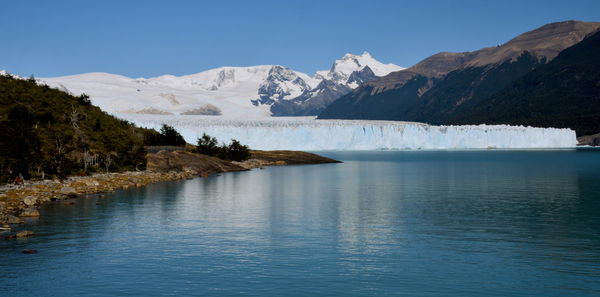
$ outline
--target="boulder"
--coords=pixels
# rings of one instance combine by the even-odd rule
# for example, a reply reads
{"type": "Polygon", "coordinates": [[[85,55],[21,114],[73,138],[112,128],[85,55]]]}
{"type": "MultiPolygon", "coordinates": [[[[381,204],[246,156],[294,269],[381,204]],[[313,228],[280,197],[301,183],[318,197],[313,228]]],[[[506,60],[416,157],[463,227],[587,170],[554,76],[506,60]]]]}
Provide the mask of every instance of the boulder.
{"type": "Polygon", "coordinates": [[[25,222],[20,218],[12,215],[7,215],[5,219],[7,224],[20,224],[25,222]]]}
{"type": "Polygon", "coordinates": [[[19,238],[29,237],[34,235],[35,234],[31,231],[26,230],[22,231],[21,231],[17,233],[16,232],[16,237],[19,238]]]}
{"type": "Polygon", "coordinates": [[[39,211],[35,209],[27,208],[29,209],[25,209],[18,215],[21,217],[39,217],[40,215],[39,211]]]}
{"type": "Polygon", "coordinates": [[[37,202],[37,198],[30,196],[23,198],[23,203],[28,206],[30,207],[35,205],[37,202]]]}
{"type": "Polygon", "coordinates": [[[75,188],[71,187],[62,187],[60,191],[61,194],[70,197],[74,197],[78,195],[78,193],[75,188]]]}

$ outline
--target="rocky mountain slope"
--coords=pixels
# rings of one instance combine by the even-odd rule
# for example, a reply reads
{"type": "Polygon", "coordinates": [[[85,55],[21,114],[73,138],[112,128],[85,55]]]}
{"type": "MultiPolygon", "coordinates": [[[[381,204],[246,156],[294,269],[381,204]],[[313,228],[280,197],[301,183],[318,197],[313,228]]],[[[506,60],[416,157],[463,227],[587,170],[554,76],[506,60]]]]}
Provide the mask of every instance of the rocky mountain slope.
{"type": "Polygon", "coordinates": [[[577,131],[578,135],[589,135],[600,132],[600,32],[596,32],[579,43],[561,52],[557,57],[547,64],[541,65],[493,95],[480,104],[463,112],[454,114],[446,121],[456,124],[498,123],[518,125],[565,127],[571,128],[577,131]]]}
{"type": "Polygon", "coordinates": [[[335,61],[329,71],[317,71],[315,78],[321,80],[317,86],[310,90],[291,100],[281,100],[273,104],[271,111],[274,116],[304,116],[317,115],[335,100],[348,93],[355,88],[378,77],[386,75],[392,72],[402,70],[402,68],[392,64],[383,64],[374,59],[367,51],[360,55],[347,54],[341,59],[335,61]]]}
{"type": "Polygon", "coordinates": [[[392,64],[382,64],[366,52],[361,55],[346,54],[342,59],[336,61],[329,70],[319,71],[312,76],[278,65],[265,65],[246,67],[223,67],[183,76],[164,75],[152,78],[139,78],[135,79],[109,73],[90,73],[61,77],[39,79],[40,83],[44,83],[77,95],[83,93],[89,94],[92,102],[110,113],[137,113],[154,114],[219,115],[231,118],[261,118],[273,115],[316,115],[332,101],[367,81],[403,68],[392,64]]]}
{"type": "MultiPolygon", "coordinates": [[[[510,86],[516,81],[531,71],[551,61],[563,50],[578,43],[588,35],[600,28],[600,23],[590,22],[567,21],[549,24],[532,31],[524,33],[504,44],[472,52],[458,53],[440,53],[432,56],[411,67],[368,82],[328,106],[318,117],[325,119],[374,119],[416,121],[438,124],[456,123],[456,114],[465,114],[484,103],[493,95],[510,86]]],[[[463,117],[462,122],[468,122],[463,117]]]]}

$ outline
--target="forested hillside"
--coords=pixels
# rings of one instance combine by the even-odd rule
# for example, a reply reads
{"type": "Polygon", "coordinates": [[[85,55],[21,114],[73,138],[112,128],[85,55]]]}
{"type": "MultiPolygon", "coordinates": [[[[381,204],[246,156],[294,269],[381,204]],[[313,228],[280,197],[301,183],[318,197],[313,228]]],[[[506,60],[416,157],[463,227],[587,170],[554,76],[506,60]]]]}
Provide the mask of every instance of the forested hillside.
{"type": "Polygon", "coordinates": [[[155,135],[156,131],[137,128],[129,122],[111,116],[91,104],[89,99],[85,94],[77,97],[44,85],[38,85],[34,79],[22,79],[0,74],[0,184],[12,181],[19,176],[26,178],[63,177],[74,174],[84,174],[95,171],[112,171],[144,169],[146,164],[144,143],[145,135],[155,135]]]}

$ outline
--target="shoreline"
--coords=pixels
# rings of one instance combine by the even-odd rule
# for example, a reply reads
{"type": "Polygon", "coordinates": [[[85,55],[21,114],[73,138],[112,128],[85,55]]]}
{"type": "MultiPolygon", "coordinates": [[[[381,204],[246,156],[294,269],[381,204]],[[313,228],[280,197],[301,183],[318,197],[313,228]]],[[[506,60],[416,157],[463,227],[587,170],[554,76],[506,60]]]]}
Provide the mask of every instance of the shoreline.
{"type": "MultiPolygon", "coordinates": [[[[277,166],[311,164],[340,163],[338,161],[310,153],[295,151],[251,151],[251,159],[241,162],[231,162],[208,156],[193,153],[182,150],[172,151],[164,151],[148,154],[148,162],[147,169],[143,171],[136,171],[101,173],[94,174],[87,176],[74,176],[62,181],[54,180],[29,181],[22,185],[14,185],[8,184],[0,186],[0,233],[12,232],[13,226],[26,223],[24,218],[40,217],[38,209],[42,205],[55,201],[63,201],[73,198],[89,195],[107,193],[137,187],[141,187],[159,182],[172,181],[208,176],[219,173],[243,171],[270,166],[277,166]]],[[[18,235],[12,234],[6,237],[11,239],[18,235]]]]}

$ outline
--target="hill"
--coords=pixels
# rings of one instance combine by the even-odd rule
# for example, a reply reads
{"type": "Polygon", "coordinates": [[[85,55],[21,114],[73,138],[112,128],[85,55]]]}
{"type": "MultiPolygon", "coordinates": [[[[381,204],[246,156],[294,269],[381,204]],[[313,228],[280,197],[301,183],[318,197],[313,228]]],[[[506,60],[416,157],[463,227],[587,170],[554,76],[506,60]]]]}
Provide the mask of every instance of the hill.
{"type": "Polygon", "coordinates": [[[10,182],[19,175],[26,179],[33,177],[47,177],[52,176],[63,177],[74,174],[82,174],[92,171],[112,171],[144,169],[146,164],[144,144],[145,135],[156,133],[145,129],[141,129],[126,121],[118,119],[104,112],[92,104],[87,95],[73,96],[65,92],[42,85],[38,85],[35,79],[19,79],[6,74],[0,76],[0,183],[10,182]]]}

